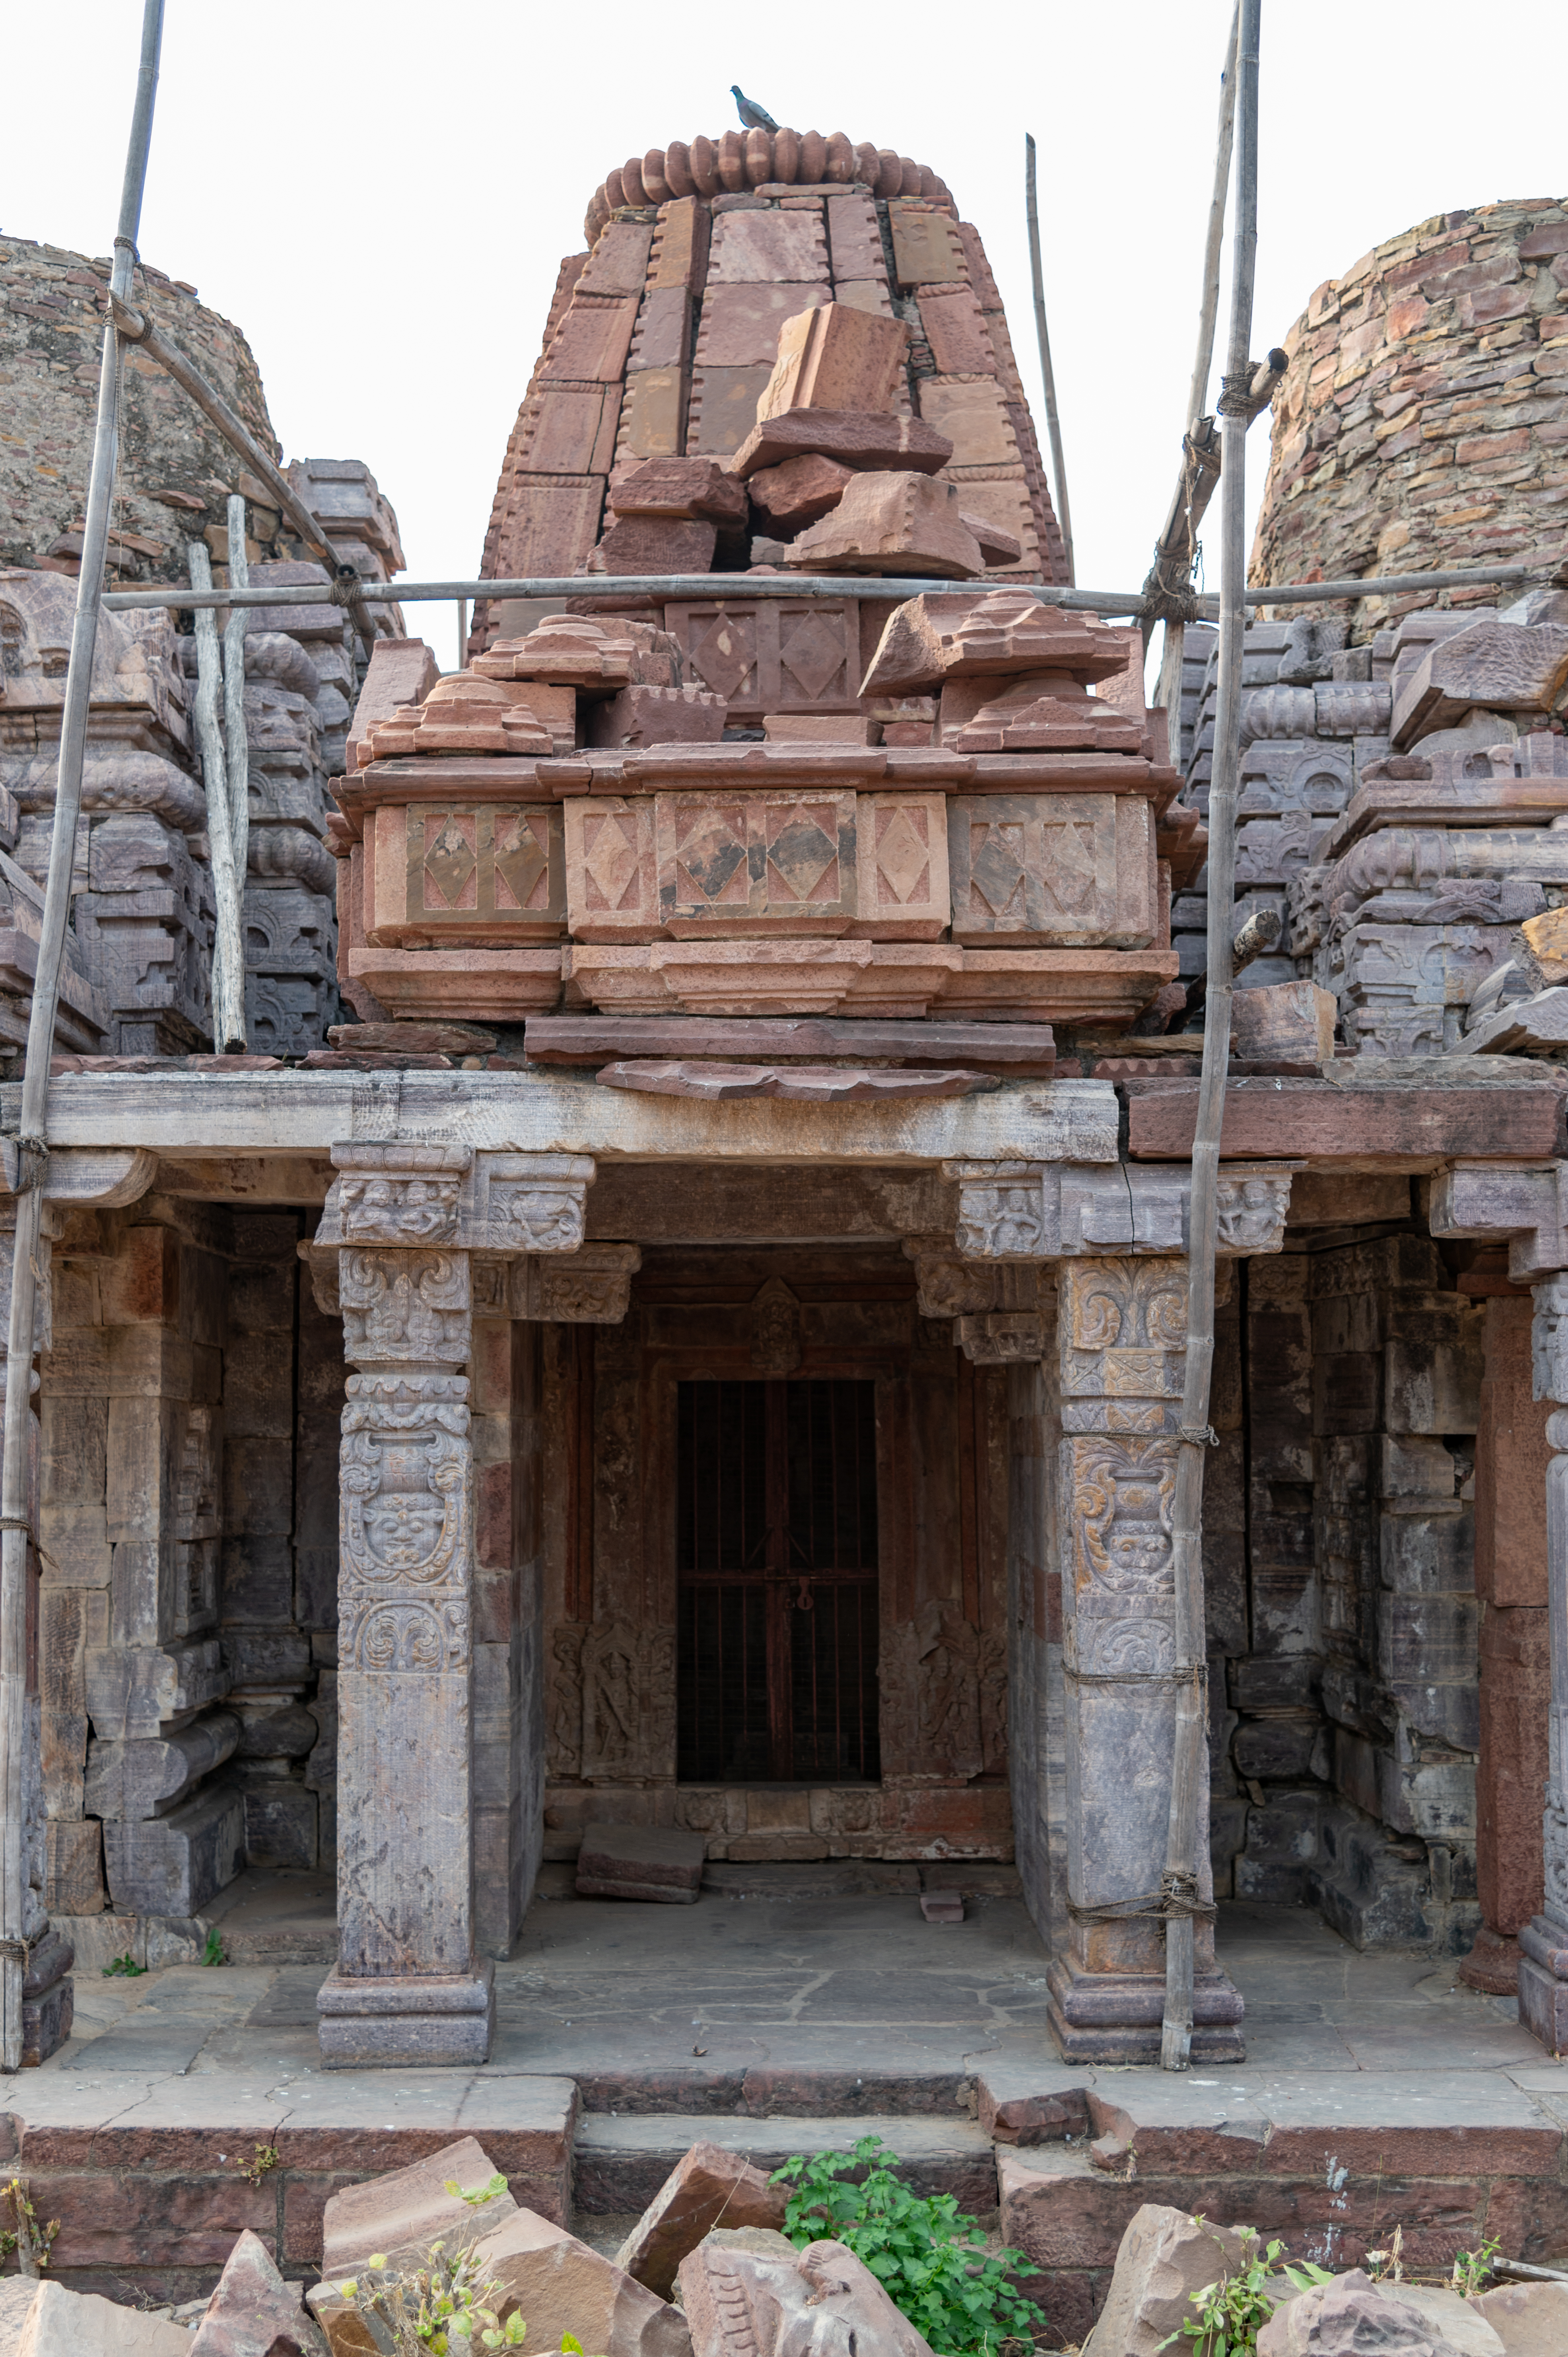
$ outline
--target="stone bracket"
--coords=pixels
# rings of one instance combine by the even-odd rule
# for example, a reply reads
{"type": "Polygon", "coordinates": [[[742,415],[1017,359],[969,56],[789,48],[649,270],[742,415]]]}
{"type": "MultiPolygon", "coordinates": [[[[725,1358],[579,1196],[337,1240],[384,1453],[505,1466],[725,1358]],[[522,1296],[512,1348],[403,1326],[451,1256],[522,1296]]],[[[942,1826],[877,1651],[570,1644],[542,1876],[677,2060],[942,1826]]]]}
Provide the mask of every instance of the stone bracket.
{"type": "Polygon", "coordinates": [[[510,1317],[542,1322],[618,1324],[627,1316],[631,1278],[641,1266],[642,1252],[636,1243],[586,1243],[569,1254],[532,1255],[510,1262],[509,1271],[508,1307],[510,1317]]]}
{"type": "MultiPolygon", "coordinates": [[[[1191,1175],[1187,1164],[1120,1164],[1111,1169],[1085,1164],[945,1161],[942,1175],[960,1187],[956,1250],[962,1258],[987,1261],[1030,1261],[1085,1255],[1185,1254],[1188,1250],[1191,1175]]],[[[1283,1244],[1292,1175],[1301,1163],[1282,1161],[1224,1164],[1219,1179],[1218,1250],[1221,1255],[1246,1256],[1279,1252],[1283,1244]]]]}
{"type": "MultiPolygon", "coordinates": [[[[118,1208],[135,1202],[150,1189],[157,1166],[157,1155],[150,1149],[136,1147],[56,1147],[49,1150],[44,1186],[45,1200],[72,1206],[118,1208]]],[[[0,1137],[0,1190],[15,1196],[18,1181],[19,1145],[16,1137],[0,1137]]]]}
{"type": "Polygon", "coordinates": [[[1521,1284],[1568,1265],[1568,1163],[1554,1161],[1531,1167],[1515,1163],[1456,1162],[1434,1177],[1431,1188],[1429,1226],[1434,1237],[1509,1239],[1509,1276],[1521,1284]]]}
{"type": "Polygon", "coordinates": [[[339,1174],[329,1190],[314,1244],[319,1249],[376,1245],[415,1250],[451,1249],[499,1255],[575,1254],[584,1243],[586,1190],[596,1172],[590,1156],[475,1150],[466,1145],[358,1142],[334,1145],[331,1158],[339,1174]]]}

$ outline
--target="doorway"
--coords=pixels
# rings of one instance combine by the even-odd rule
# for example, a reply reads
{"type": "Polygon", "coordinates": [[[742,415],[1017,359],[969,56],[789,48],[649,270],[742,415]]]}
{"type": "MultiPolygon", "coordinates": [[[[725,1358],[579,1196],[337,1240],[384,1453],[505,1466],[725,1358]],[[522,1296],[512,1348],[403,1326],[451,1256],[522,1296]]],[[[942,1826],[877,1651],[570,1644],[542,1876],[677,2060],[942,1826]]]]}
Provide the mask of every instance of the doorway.
{"type": "Polygon", "coordinates": [[[682,1783],[876,1781],[880,1777],[877,1669],[879,1634],[875,1383],[854,1379],[683,1381],[676,1386],[677,1774],[682,1783]]]}

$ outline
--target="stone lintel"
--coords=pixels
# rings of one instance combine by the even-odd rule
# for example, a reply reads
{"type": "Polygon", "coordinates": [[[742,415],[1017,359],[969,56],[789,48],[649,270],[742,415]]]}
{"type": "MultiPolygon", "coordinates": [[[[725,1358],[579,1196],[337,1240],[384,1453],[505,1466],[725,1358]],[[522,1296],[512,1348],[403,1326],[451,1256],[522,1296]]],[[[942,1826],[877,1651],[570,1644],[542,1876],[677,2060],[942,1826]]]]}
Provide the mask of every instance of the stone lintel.
{"type": "MultiPolygon", "coordinates": [[[[177,1070],[152,1074],[65,1074],[50,1087],[50,1136],[61,1146],[134,1146],[179,1159],[323,1155],[344,1144],[456,1146],[480,1152],[582,1157],[599,1162],[677,1160],[734,1165],[855,1164],[929,1168],[953,1157],[1112,1163],[1117,1157],[1118,1106],[1110,1082],[1081,1080],[1006,1082],[984,1095],[892,1104],[817,1105],[765,1100],[726,1103],[629,1093],[550,1073],[391,1071],[200,1074],[177,1070]]],[[[21,1109],[18,1086],[0,1087],[0,1130],[15,1128],[21,1109]]]]}

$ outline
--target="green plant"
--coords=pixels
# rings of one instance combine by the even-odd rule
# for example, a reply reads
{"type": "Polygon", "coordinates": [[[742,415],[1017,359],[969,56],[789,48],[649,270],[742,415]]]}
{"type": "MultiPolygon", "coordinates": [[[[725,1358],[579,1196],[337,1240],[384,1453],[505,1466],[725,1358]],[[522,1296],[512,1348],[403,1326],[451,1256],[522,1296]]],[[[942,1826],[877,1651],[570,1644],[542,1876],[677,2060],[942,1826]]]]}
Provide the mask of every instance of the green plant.
{"type": "Polygon", "coordinates": [[[259,2186],[263,2174],[278,2166],[279,2158],[277,2148],[269,2145],[256,2144],[252,2162],[236,2164],[240,2174],[254,2186],[259,2186]]]}
{"type": "MultiPolygon", "coordinates": [[[[1278,2238],[1261,2247],[1254,2229],[1236,2229],[1248,2238],[1249,2259],[1240,2274],[1226,2273],[1191,2296],[1190,2304],[1196,2312],[1160,2345],[1165,2350],[1185,2339],[1194,2344],[1188,2357],[1253,2357],[1259,2331],[1272,2316],[1278,2298],[1271,2279],[1283,2277],[1294,2295],[1334,2280],[1331,2272],[1309,2262],[1299,2266],[1280,2263],[1283,2245],[1278,2238]]],[[[1192,2222],[1201,2227],[1205,2222],[1198,2216],[1192,2222]]]]}
{"type": "Polygon", "coordinates": [[[521,2347],[525,2337],[524,2320],[515,2312],[502,2325],[491,2302],[499,2287],[486,2279],[473,2245],[462,2245],[448,2255],[444,2241],[432,2244],[424,2266],[406,2272],[392,2272],[385,2256],[372,2255],[366,2263],[366,2275],[339,2282],[338,2291],[355,2309],[380,2357],[460,2357],[460,2352],[521,2347]]]}
{"type": "Polygon", "coordinates": [[[465,2190],[454,2180],[445,2180],[444,2190],[472,2207],[479,2207],[508,2191],[508,2179],[497,2170],[487,2183],[475,2189],[465,2190]]]}
{"type": "Polygon", "coordinates": [[[102,1977],[134,1977],[143,1975],[148,1968],[136,1963],[128,1951],[113,1959],[108,1966],[102,1968],[102,1977]]]}
{"type": "Polygon", "coordinates": [[[992,2357],[1011,2338],[1030,2344],[1047,2324],[1044,2311],[1016,2289],[1013,2276],[1038,2273],[1020,2251],[986,2248],[975,2218],[960,2213],[953,2196],[916,2197],[888,2163],[897,2161],[875,2134],[860,2138],[852,2151],[791,2157],[772,2179],[789,2186],[784,2232],[799,2245],[827,2237],[843,2242],[879,2280],[894,2303],[943,2357],[992,2357]]]}
{"type": "Polygon", "coordinates": [[[216,1967],[227,1965],[230,1961],[226,1955],[220,1936],[216,1927],[210,1927],[208,1932],[203,1953],[199,1962],[204,1966],[216,1967]]]}
{"type": "Polygon", "coordinates": [[[40,2227],[31,2201],[27,2180],[18,2176],[11,2179],[0,2190],[0,2198],[9,2201],[16,2222],[15,2231],[0,2231],[0,2260],[16,2252],[20,2274],[37,2277],[48,2265],[50,2245],[59,2231],[60,2221],[53,2220],[40,2227]]]}
{"type": "Polygon", "coordinates": [[[1486,2278],[1492,2273],[1491,2262],[1500,2245],[1498,2238],[1487,2237],[1477,2253],[1461,2249],[1455,2255],[1451,2276],[1452,2286],[1463,2298],[1473,2299],[1483,2289],[1486,2278]]]}
{"type": "Polygon", "coordinates": [[[1386,2278],[1397,2284],[1403,2279],[1402,2249],[1402,2223],[1396,2223],[1387,2249],[1369,2250],[1366,2255],[1366,2270],[1373,2282],[1381,2282],[1386,2278]]]}

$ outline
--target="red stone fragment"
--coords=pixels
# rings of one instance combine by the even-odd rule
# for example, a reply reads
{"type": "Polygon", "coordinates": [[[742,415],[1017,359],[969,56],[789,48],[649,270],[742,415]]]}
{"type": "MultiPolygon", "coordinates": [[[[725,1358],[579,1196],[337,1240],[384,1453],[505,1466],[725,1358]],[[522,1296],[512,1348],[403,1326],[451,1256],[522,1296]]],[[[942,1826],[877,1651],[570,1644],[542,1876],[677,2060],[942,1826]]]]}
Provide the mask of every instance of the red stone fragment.
{"type": "Polygon", "coordinates": [[[298,2286],[286,2284],[260,2238],[248,2229],[242,2232],[212,2294],[205,2316],[188,2342],[190,2357],[325,2357],[327,2342],[318,2324],[302,2309],[298,2286]]]}
{"type": "Polygon", "coordinates": [[[619,468],[609,479],[609,505],[618,517],[639,516],[738,524],[746,521],[746,495],[743,484],[715,459],[700,457],[653,457],[619,468]]]}
{"type": "Polygon", "coordinates": [[[832,457],[854,471],[897,470],[935,475],[952,457],[951,440],[920,420],[885,414],[799,408],[759,423],[737,447],[730,462],[733,471],[743,479],[795,457],[813,454],[832,457]]]}

